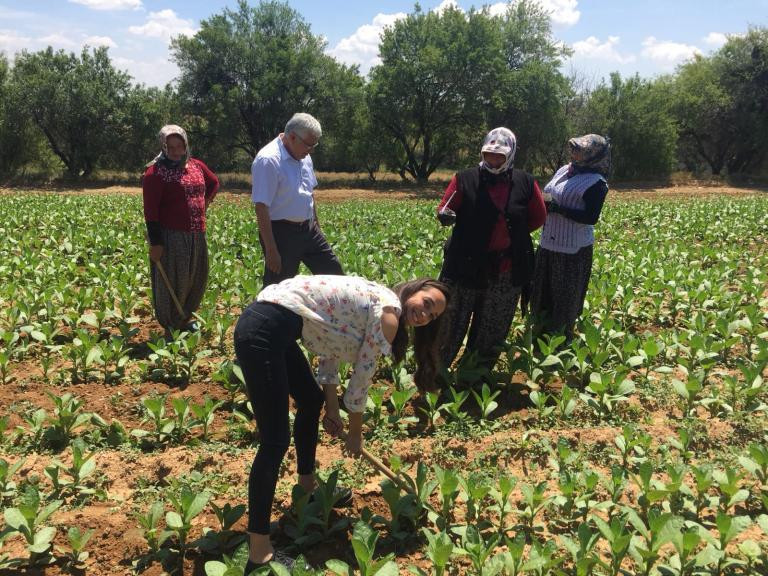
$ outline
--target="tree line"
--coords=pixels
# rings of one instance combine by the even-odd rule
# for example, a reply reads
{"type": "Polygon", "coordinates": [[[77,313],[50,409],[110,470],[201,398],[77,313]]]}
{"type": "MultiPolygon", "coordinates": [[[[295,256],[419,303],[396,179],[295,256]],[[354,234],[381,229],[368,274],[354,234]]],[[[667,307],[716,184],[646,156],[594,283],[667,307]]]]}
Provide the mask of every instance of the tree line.
{"type": "Polygon", "coordinates": [[[0,53],[0,178],[7,179],[30,170],[83,179],[103,170],[138,172],[157,150],[156,133],[161,125],[171,122],[183,125],[190,133],[193,150],[218,172],[246,171],[257,150],[277,135],[294,111],[309,111],[323,123],[324,138],[312,157],[319,170],[365,172],[373,179],[380,169],[396,172],[403,178],[425,183],[437,168],[459,168],[476,157],[480,139],[491,126],[508,125],[518,136],[517,165],[540,174],[550,173],[565,161],[563,144],[570,136],[592,132],[610,136],[614,152],[614,177],[628,179],[663,179],[678,169],[716,175],[753,175],[766,173],[768,148],[768,28],[758,26],[728,38],[726,44],[710,56],[698,56],[678,67],[675,73],[650,79],[613,75],[595,85],[579,75],[565,76],[560,67],[570,50],[553,36],[548,14],[533,0],[511,2],[503,16],[493,16],[486,10],[426,12],[419,7],[381,33],[380,62],[364,79],[356,66],[344,65],[325,53],[326,42],[289,4],[271,0],[253,6],[241,0],[236,10],[225,9],[203,21],[196,35],[173,38],[171,54],[181,73],[176,81],[162,89],[135,84],[129,74],[114,68],[106,48],[84,48],[80,54],[60,50],[20,51],[12,62],[0,53]]]}

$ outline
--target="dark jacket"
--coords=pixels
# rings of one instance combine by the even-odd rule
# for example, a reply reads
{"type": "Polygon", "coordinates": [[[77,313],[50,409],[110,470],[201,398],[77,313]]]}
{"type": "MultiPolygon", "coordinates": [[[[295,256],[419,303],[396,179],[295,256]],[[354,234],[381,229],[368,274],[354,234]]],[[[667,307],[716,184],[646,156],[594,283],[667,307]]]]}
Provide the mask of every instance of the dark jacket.
{"type": "Polygon", "coordinates": [[[457,187],[463,194],[462,204],[457,212],[455,226],[444,250],[444,261],[440,277],[467,287],[485,288],[497,272],[500,262],[505,257],[510,258],[513,284],[521,287],[529,282],[532,276],[534,260],[533,244],[528,229],[528,205],[534,193],[534,178],[521,170],[511,169],[504,174],[494,175],[478,167],[457,173],[457,187]],[[488,252],[488,244],[499,215],[499,211],[487,193],[488,187],[496,183],[500,178],[508,181],[510,194],[504,214],[510,238],[510,247],[503,252],[488,252]]]}

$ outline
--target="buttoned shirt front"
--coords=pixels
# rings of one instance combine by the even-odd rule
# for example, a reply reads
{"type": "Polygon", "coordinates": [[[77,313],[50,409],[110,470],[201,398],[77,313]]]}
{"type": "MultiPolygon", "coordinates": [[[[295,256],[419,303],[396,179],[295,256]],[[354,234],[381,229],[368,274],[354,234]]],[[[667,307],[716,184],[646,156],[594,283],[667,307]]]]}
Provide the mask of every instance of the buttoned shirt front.
{"type": "Polygon", "coordinates": [[[314,219],[314,204],[313,191],[317,184],[310,155],[300,160],[294,159],[278,136],[258,152],[252,164],[252,202],[265,204],[269,210],[271,220],[287,220],[298,222],[314,219]]]}

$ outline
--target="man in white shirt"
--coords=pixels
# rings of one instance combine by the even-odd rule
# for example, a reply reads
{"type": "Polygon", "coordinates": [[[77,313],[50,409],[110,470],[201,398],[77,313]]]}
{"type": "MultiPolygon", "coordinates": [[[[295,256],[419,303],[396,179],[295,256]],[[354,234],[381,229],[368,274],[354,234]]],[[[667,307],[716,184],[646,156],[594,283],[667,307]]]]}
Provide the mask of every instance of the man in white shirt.
{"type": "Polygon", "coordinates": [[[297,112],[287,123],[283,132],[258,152],[252,164],[252,201],[255,207],[259,230],[259,240],[265,256],[264,286],[276,283],[296,275],[302,261],[313,274],[344,274],[341,265],[320,228],[314,203],[313,190],[317,185],[310,153],[318,145],[322,132],[320,124],[312,115],[297,112]]]}

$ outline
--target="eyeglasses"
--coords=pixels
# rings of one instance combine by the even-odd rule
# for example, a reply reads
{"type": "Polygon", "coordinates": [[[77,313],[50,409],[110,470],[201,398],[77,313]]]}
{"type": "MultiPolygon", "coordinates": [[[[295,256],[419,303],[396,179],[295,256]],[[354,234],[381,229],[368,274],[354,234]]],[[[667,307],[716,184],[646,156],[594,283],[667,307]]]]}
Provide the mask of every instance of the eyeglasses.
{"type": "Polygon", "coordinates": [[[294,132],[294,134],[304,145],[309,151],[313,150],[319,145],[319,141],[315,142],[314,144],[310,144],[299,135],[298,132],[294,132]]]}

